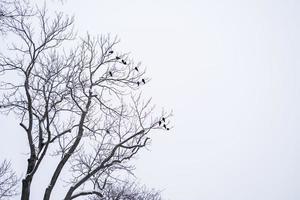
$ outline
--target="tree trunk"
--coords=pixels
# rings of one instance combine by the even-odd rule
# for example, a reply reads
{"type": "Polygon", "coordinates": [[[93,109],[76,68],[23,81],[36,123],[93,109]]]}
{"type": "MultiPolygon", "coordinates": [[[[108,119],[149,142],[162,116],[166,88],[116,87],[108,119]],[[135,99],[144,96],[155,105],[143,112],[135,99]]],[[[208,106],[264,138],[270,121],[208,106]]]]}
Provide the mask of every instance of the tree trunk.
{"type": "Polygon", "coordinates": [[[35,157],[33,154],[28,160],[27,172],[26,176],[22,181],[22,187],[21,200],[29,200],[30,194],[30,190],[32,179],[32,175],[29,174],[33,171],[35,164],[35,157]]]}
{"type": "Polygon", "coordinates": [[[64,199],[65,200],[70,200],[72,196],[74,190],[72,186],[69,191],[67,193],[64,199]]]}
{"type": "Polygon", "coordinates": [[[52,191],[50,187],[48,187],[45,192],[44,195],[43,199],[45,200],[45,199],[49,200],[50,199],[51,191],[52,191]]]}
{"type": "Polygon", "coordinates": [[[30,192],[31,180],[27,180],[26,178],[22,180],[22,189],[21,200],[29,200],[30,192]]]}
{"type": "MultiPolygon", "coordinates": [[[[52,177],[49,185],[45,191],[43,200],[49,200],[51,195],[51,193],[61,172],[66,163],[76,150],[82,138],[84,130],[83,125],[84,125],[84,121],[88,112],[88,110],[91,104],[92,93],[90,91],[89,94],[88,101],[86,107],[86,111],[83,111],[80,119],[79,128],[77,136],[74,142],[68,151],[58,164],[52,177]]],[[[70,194],[68,194],[68,196],[72,195],[72,193],[70,194]]]]}

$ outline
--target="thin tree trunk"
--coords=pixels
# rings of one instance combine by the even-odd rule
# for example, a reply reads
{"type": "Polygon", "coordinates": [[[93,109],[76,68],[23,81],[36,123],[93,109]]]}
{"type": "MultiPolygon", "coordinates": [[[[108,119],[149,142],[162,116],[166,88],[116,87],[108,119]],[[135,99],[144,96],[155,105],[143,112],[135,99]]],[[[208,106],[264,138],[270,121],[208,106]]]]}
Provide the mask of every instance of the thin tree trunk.
{"type": "Polygon", "coordinates": [[[31,180],[23,179],[22,182],[22,189],[21,200],[29,200],[30,194],[30,192],[31,180]]]}
{"type": "Polygon", "coordinates": [[[67,193],[64,199],[65,200],[70,200],[74,191],[74,189],[72,186],[67,193]]]}
{"type": "Polygon", "coordinates": [[[79,144],[82,138],[84,130],[83,125],[84,125],[84,121],[88,112],[89,108],[91,104],[92,93],[90,91],[87,104],[85,109],[87,110],[85,111],[83,111],[81,117],[79,125],[79,128],[77,136],[73,144],[65,155],[62,159],[57,166],[54,173],[52,177],[49,185],[46,189],[45,191],[43,200],[49,200],[51,195],[51,193],[61,172],[62,171],[64,166],[68,160],[74,152],[79,144]]]}
{"type": "Polygon", "coordinates": [[[22,187],[21,200],[29,200],[30,194],[30,190],[32,179],[32,175],[30,174],[33,170],[35,165],[35,157],[33,156],[31,156],[28,160],[27,172],[26,176],[22,181],[22,187]]]}

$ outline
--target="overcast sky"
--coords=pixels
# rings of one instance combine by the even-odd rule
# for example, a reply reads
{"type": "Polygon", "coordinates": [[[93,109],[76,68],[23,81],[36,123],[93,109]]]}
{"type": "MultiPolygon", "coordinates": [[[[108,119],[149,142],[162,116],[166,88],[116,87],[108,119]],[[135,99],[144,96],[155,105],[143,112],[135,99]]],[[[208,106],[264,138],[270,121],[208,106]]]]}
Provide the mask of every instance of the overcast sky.
{"type": "MultiPolygon", "coordinates": [[[[299,104],[300,100],[300,1],[294,0],[180,0],[70,0],[63,4],[63,9],[71,15],[75,14],[75,22],[79,35],[84,35],[87,31],[93,34],[110,33],[121,38],[120,51],[129,51],[136,61],[142,61],[152,82],[144,87],[145,96],[152,96],[158,108],[163,107],[174,112],[172,123],[174,127],[169,133],[155,133],[151,147],[147,150],[140,152],[137,164],[136,174],[141,183],[163,190],[163,196],[171,200],[300,200],[300,108],[299,104]]],[[[0,143],[1,157],[10,158],[20,174],[26,165],[25,136],[15,119],[11,116],[7,117],[0,116],[1,133],[6,136],[0,143]]],[[[35,200],[42,194],[34,191],[35,200]]]]}

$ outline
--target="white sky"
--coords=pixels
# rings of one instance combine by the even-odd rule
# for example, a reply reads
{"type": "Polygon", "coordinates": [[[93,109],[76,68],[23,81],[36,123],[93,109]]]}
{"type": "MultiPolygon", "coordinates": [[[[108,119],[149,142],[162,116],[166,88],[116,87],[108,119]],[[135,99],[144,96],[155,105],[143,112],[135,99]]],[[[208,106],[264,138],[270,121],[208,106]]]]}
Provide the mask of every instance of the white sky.
{"type": "MultiPolygon", "coordinates": [[[[144,89],[147,96],[152,96],[154,103],[167,109],[173,109],[174,115],[172,122],[174,129],[168,133],[156,133],[149,151],[141,151],[137,165],[136,174],[144,184],[162,190],[166,199],[179,200],[300,200],[300,132],[300,82],[298,78],[300,74],[300,39],[300,1],[284,0],[212,0],[208,1],[194,0],[112,0],[108,1],[96,0],[69,0],[63,6],[68,13],[75,14],[76,24],[79,34],[83,35],[88,31],[92,34],[110,33],[121,38],[120,50],[127,51],[138,61],[142,61],[152,79],[144,89]]],[[[1,156],[10,158],[19,172],[25,166],[24,135],[13,117],[0,116],[0,123],[5,139],[0,142],[1,156]]],[[[34,191],[36,199],[40,196],[38,191],[34,191]]]]}

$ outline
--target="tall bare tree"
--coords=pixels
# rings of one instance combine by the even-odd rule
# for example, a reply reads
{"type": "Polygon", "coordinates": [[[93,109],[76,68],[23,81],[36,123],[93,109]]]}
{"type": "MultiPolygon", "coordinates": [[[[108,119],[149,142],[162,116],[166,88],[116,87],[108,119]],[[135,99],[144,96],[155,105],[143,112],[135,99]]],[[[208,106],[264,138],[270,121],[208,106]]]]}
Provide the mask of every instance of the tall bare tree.
{"type": "Polygon", "coordinates": [[[6,160],[4,160],[0,165],[0,200],[5,200],[17,195],[17,187],[19,179],[18,178],[16,174],[13,170],[11,166],[11,163],[6,160]]]}
{"type": "Polygon", "coordinates": [[[49,200],[63,170],[69,169],[70,173],[69,185],[64,200],[72,199],[89,194],[103,196],[106,183],[115,178],[116,174],[123,172],[131,172],[133,168],[129,161],[136,155],[138,151],[149,144],[150,136],[150,131],[155,129],[168,130],[168,114],[164,112],[154,117],[154,107],[151,103],[151,99],[144,100],[139,89],[150,80],[145,77],[145,72],[140,63],[135,63],[127,54],[121,53],[117,50],[118,39],[108,36],[101,36],[93,37],[89,35],[76,41],[73,31],[73,18],[66,17],[61,13],[56,13],[54,17],[49,17],[45,7],[31,12],[33,15],[24,15],[22,10],[16,9],[17,13],[14,18],[5,22],[6,29],[15,38],[15,42],[11,44],[9,54],[0,53],[0,67],[2,96],[0,100],[1,113],[13,113],[20,119],[19,123],[27,137],[29,152],[26,174],[22,181],[22,187],[21,200],[29,200],[31,184],[45,157],[50,154],[58,158],[58,163],[45,190],[43,200],[49,200]],[[73,47],[67,50],[63,45],[69,40],[73,47]],[[15,79],[7,78],[11,76],[16,77],[15,79]]]}

